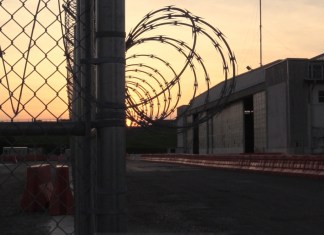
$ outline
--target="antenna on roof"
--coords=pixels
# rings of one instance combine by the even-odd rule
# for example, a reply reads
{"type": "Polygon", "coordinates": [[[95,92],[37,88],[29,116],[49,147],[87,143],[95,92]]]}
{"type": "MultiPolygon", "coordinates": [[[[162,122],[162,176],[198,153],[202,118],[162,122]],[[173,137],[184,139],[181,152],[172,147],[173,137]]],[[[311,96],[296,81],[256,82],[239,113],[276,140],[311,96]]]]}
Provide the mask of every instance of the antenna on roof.
{"type": "Polygon", "coordinates": [[[260,15],[260,66],[262,66],[262,0],[259,1],[260,15]]]}

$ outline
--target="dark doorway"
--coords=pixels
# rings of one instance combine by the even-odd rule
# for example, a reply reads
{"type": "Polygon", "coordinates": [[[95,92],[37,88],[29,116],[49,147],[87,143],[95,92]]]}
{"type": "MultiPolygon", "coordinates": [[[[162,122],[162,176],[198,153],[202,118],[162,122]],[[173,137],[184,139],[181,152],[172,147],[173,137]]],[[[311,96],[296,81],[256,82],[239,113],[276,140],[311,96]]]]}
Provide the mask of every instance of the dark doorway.
{"type": "Polygon", "coordinates": [[[199,154],[199,126],[197,120],[198,122],[198,114],[194,114],[193,117],[194,128],[193,129],[193,153],[195,154],[199,154]]]}
{"type": "Polygon", "coordinates": [[[253,96],[249,96],[244,99],[244,128],[245,148],[245,153],[253,153],[254,151],[254,121],[253,102],[253,96]]]}

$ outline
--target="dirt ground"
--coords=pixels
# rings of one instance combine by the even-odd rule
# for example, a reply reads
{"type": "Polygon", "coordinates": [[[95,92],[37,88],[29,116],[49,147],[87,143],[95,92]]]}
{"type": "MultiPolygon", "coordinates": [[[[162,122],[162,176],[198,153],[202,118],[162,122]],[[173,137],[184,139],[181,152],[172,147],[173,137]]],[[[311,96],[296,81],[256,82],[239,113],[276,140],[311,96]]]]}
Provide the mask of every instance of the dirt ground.
{"type": "MultiPolygon", "coordinates": [[[[242,172],[190,167],[159,163],[152,163],[133,160],[127,162],[128,200],[128,231],[132,234],[217,234],[221,235],[248,234],[286,234],[302,234],[324,234],[324,181],[304,178],[242,172]]],[[[73,219],[67,220],[66,226],[59,218],[55,218],[58,224],[46,212],[36,213],[22,213],[19,208],[19,202],[24,186],[26,165],[13,165],[0,166],[0,234],[49,234],[55,226],[59,226],[53,234],[66,234],[62,232],[68,227],[73,229],[73,219]]]]}

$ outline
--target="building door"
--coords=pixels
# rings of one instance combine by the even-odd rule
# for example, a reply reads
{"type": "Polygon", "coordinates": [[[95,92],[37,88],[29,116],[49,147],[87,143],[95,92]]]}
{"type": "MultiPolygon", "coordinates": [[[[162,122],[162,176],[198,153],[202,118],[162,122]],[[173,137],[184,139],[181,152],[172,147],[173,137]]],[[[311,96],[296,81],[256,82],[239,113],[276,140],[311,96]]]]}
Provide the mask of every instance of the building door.
{"type": "Polygon", "coordinates": [[[253,96],[249,96],[244,99],[244,137],[245,153],[253,153],[254,151],[254,121],[253,102],[253,96]]]}

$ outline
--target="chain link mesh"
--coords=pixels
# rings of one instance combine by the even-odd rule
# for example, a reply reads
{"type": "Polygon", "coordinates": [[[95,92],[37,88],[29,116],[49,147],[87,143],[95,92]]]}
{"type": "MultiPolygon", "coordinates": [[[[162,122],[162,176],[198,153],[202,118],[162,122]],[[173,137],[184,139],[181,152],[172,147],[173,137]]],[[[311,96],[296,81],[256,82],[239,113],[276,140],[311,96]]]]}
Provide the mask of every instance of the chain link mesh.
{"type": "Polygon", "coordinates": [[[80,154],[85,146],[74,140],[68,124],[73,120],[80,121],[84,119],[84,115],[79,111],[74,113],[71,106],[80,106],[83,98],[81,86],[76,86],[77,82],[75,76],[79,69],[74,64],[74,56],[76,8],[76,0],[0,0],[0,7],[0,175],[0,191],[1,199],[0,206],[1,216],[0,225],[2,234],[74,234],[74,208],[75,184],[71,182],[80,171],[72,169],[71,150],[71,143],[80,154]]]}
{"type": "MultiPolygon", "coordinates": [[[[183,93],[187,93],[184,87],[194,91],[186,110],[199,105],[204,105],[216,98],[218,103],[209,108],[211,115],[200,116],[197,122],[183,127],[188,128],[207,120],[217,113],[225,104],[235,85],[234,79],[227,81],[230,76],[235,77],[236,64],[235,57],[220,31],[189,12],[171,6],[149,13],[126,38],[127,57],[126,62],[126,104],[108,102],[98,99],[95,90],[99,86],[93,78],[98,77],[100,64],[104,62],[125,64],[124,57],[95,58],[100,54],[97,50],[99,34],[94,32],[96,26],[94,1],[78,0],[0,0],[0,185],[1,233],[8,234],[90,234],[96,224],[92,215],[102,213],[96,207],[93,196],[95,191],[104,194],[95,187],[98,167],[96,146],[102,145],[96,131],[92,128],[106,125],[125,126],[124,112],[126,111],[128,125],[147,126],[172,116],[180,102],[183,93]],[[213,51],[221,57],[220,70],[224,75],[224,83],[219,93],[219,97],[212,93],[199,96],[196,103],[192,101],[198,94],[198,73],[203,75],[207,91],[212,84],[210,76],[203,62],[202,55],[198,53],[198,36],[204,36],[210,44],[213,51]],[[166,45],[177,51],[183,63],[177,66],[170,63],[176,59],[150,53],[151,47],[147,47],[148,53],[134,47],[150,42],[166,45]],[[158,34],[153,36],[146,32],[165,26],[175,27],[173,32],[177,34],[179,26],[186,29],[190,39],[187,43],[181,38],[174,38],[158,34]],[[101,120],[97,110],[108,110],[113,118],[111,123],[101,120]],[[194,83],[188,86],[187,74],[194,83]],[[159,73],[167,67],[169,74],[159,73]],[[171,80],[164,79],[170,75],[171,80]]],[[[127,191],[116,187],[110,194],[114,193],[116,198],[127,191]]],[[[124,32],[108,32],[102,32],[124,38],[124,32]]],[[[107,209],[104,213],[113,214],[107,209]]],[[[114,214],[123,214],[121,210],[114,214]]]]}

